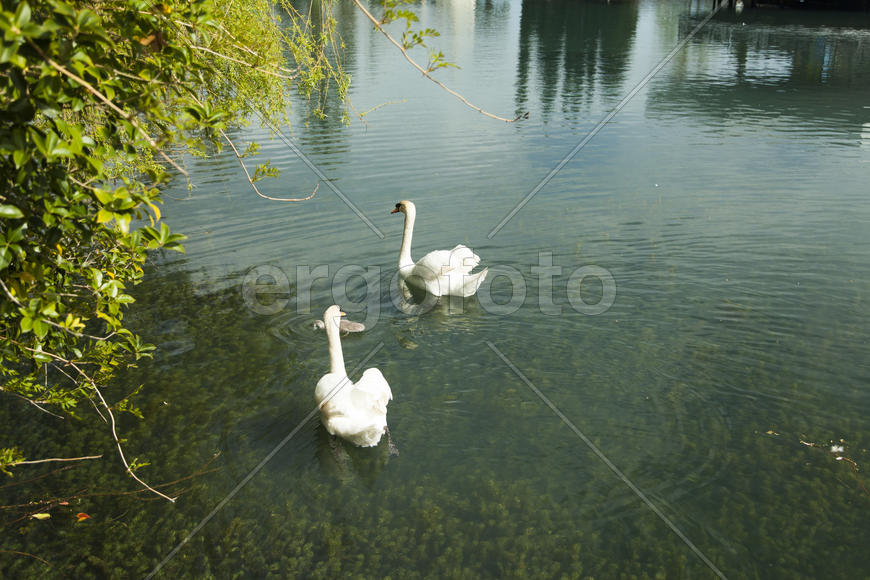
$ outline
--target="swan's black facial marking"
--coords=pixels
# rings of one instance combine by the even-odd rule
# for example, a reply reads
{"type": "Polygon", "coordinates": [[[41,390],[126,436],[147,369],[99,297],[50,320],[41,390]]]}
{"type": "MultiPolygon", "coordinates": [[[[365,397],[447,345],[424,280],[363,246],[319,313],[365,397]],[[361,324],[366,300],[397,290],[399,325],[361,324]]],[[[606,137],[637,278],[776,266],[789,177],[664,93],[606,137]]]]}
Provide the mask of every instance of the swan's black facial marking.
{"type": "Polygon", "coordinates": [[[400,202],[395,204],[395,208],[391,211],[391,213],[404,212],[404,205],[400,202]]]}

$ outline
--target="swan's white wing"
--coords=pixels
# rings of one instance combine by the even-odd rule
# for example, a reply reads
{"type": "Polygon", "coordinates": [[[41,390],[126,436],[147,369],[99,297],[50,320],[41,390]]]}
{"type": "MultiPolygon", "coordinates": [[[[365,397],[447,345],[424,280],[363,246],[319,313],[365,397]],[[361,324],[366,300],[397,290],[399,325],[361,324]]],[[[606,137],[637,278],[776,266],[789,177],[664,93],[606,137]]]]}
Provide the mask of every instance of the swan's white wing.
{"type": "Polygon", "coordinates": [[[474,295],[482,284],[488,272],[487,267],[479,272],[472,274],[463,274],[454,276],[451,280],[451,295],[467,297],[474,295]]]}
{"type": "Polygon", "coordinates": [[[413,267],[406,270],[405,278],[408,283],[416,287],[423,288],[429,293],[435,296],[447,295],[446,284],[442,285],[442,276],[450,269],[450,252],[446,250],[437,250],[428,253],[415,263],[413,267]]]}
{"type": "Polygon", "coordinates": [[[480,257],[469,248],[460,244],[455,247],[450,253],[450,270],[447,275],[448,279],[447,284],[449,295],[467,297],[475,294],[485,278],[488,270],[486,268],[479,272],[472,274],[471,270],[480,263],[480,257]]]}
{"type": "Polygon", "coordinates": [[[454,249],[450,251],[449,263],[450,271],[455,271],[465,274],[469,274],[480,262],[480,257],[474,253],[471,249],[459,243],[454,249]]]}
{"type": "Polygon", "coordinates": [[[363,373],[359,381],[355,384],[353,394],[355,404],[372,409],[385,415],[388,402],[392,399],[392,393],[387,381],[381,372],[376,368],[370,368],[363,373]]]}
{"type": "Polygon", "coordinates": [[[331,400],[339,391],[352,388],[352,385],[345,375],[334,373],[326,373],[318,382],[315,389],[315,401],[318,407],[328,398],[331,400]]]}
{"type": "Polygon", "coordinates": [[[346,395],[342,392],[321,407],[321,419],[329,434],[337,435],[359,446],[372,446],[377,445],[386,428],[387,405],[392,396],[388,383],[378,369],[367,369],[356,384],[348,385],[349,390],[346,395]]]}
{"type": "Polygon", "coordinates": [[[435,279],[450,270],[450,256],[451,252],[446,250],[437,250],[428,253],[415,263],[413,270],[414,274],[424,279],[435,279]]]}
{"type": "Polygon", "coordinates": [[[451,274],[457,272],[467,274],[480,263],[480,257],[469,248],[460,244],[451,250],[438,250],[430,252],[415,263],[415,270],[420,270],[417,274],[424,278],[433,278],[451,274]]]}
{"type": "Polygon", "coordinates": [[[439,250],[428,253],[415,264],[408,277],[409,283],[424,287],[426,291],[435,296],[451,295],[456,296],[470,296],[475,293],[485,278],[487,270],[471,274],[472,269],[479,264],[481,258],[469,248],[461,244],[450,250],[439,250]]]}
{"type": "Polygon", "coordinates": [[[356,384],[349,382],[346,376],[332,373],[325,375],[318,383],[315,395],[320,410],[321,420],[327,431],[332,435],[336,435],[358,446],[376,446],[386,428],[387,403],[393,397],[387,381],[377,369],[367,369],[356,384]]]}

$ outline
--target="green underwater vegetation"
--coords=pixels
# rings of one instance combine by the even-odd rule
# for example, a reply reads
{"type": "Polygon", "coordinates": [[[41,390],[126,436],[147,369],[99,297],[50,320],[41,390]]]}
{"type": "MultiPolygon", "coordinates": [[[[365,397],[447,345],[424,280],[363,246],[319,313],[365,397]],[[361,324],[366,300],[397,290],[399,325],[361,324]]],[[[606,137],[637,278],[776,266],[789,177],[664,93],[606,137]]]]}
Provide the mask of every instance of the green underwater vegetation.
{"type": "MultiPolygon", "coordinates": [[[[369,450],[345,446],[335,454],[317,418],[310,419],[159,571],[156,577],[232,578],[236,577],[665,578],[714,577],[700,559],[509,370],[493,361],[460,372],[448,366],[410,379],[399,372],[426,349],[409,350],[393,339],[375,359],[395,390],[389,423],[402,455],[390,458],[384,445],[369,450]]],[[[122,427],[151,464],[142,468],[153,482],[181,481],[160,489],[181,494],[176,504],[154,501],[127,481],[122,469],[106,469],[105,461],[39,469],[0,484],[3,574],[8,577],[145,577],[312,411],[313,386],[325,367],[325,336],[294,320],[253,315],[243,307],[236,276],[217,281],[169,267],[137,287],[137,309],[129,322],[158,347],[154,358],[118,376],[130,388],[145,383],[140,406],[146,421],[128,420],[122,427]],[[21,496],[43,498],[43,505],[10,507],[21,496]],[[29,517],[37,511],[51,514],[47,520],[29,517]],[[91,517],[77,522],[77,512],[91,517]]],[[[834,429],[811,429],[786,405],[736,405],[734,392],[711,390],[704,366],[718,356],[715,349],[668,339],[668,350],[680,347],[699,364],[681,380],[645,370],[666,364],[662,337],[649,327],[638,331],[635,358],[614,369],[598,360],[609,344],[599,332],[579,333],[578,355],[556,371],[552,365],[566,336],[555,336],[523,364],[529,376],[728,577],[759,578],[842,577],[866,564],[864,515],[870,498],[862,489],[863,475],[835,457],[850,454],[860,466],[866,459],[866,441],[847,441],[842,455],[800,443],[802,437],[835,438],[834,429]]],[[[99,447],[110,453],[112,442],[100,426],[71,428],[47,416],[32,436],[43,440],[43,455],[99,447]]],[[[442,350],[455,337],[444,331],[449,320],[436,312],[427,318],[393,318],[386,331],[442,350]]],[[[780,374],[756,369],[748,374],[759,393],[780,389],[780,374]]],[[[344,338],[347,359],[365,352],[376,336],[344,338]]],[[[8,426],[18,409],[9,403],[0,407],[0,425],[8,426]]],[[[836,424],[845,431],[863,419],[858,416],[839,416],[836,424]]],[[[465,343],[450,354],[461,361],[465,343]]],[[[511,357],[515,348],[508,342],[502,349],[511,357]]]]}

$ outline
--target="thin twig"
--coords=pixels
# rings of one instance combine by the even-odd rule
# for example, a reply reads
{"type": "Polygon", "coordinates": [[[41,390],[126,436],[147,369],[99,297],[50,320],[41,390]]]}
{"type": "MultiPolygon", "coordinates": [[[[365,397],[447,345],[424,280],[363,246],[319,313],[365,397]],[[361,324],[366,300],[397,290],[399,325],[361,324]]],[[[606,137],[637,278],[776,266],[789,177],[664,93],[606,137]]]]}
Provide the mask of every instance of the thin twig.
{"type": "Polygon", "coordinates": [[[54,417],[63,420],[64,417],[56,414],[40,406],[40,403],[45,404],[47,401],[35,401],[19,393],[8,391],[4,388],[0,386],[0,392],[5,392],[12,395],[22,399],[34,406],[41,411],[54,417]]]}
{"type": "Polygon", "coordinates": [[[221,128],[220,133],[231,147],[234,153],[243,169],[249,183],[257,195],[267,200],[287,202],[299,202],[308,200],[314,197],[319,187],[319,181],[313,191],[309,196],[302,198],[275,198],[261,193],[254,183],[252,178],[242,159],[242,158],[233,142],[221,128]]]}
{"type": "MultiPolygon", "coordinates": [[[[39,475],[32,478],[18,481],[18,480],[2,485],[0,485],[0,489],[28,484],[34,481],[57,474],[58,473],[76,468],[79,465],[67,465],[39,475]]],[[[7,509],[11,507],[22,507],[20,506],[0,506],[0,509],[7,509]]]]}
{"type": "Polygon", "coordinates": [[[349,106],[354,113],[367,129],[368,124],[365,118],[367,115],[381,108],[389,105],[402,104],[408,102],[404,99],[400,101],[388,101],[374,106],[366,110],[367,111],[360,112],[355,108],[351,102],[347,102],[349,106]]]}
{"type": "MultiPolygon", "coordinates": [[[[75,363],[51,352],[47,351],[39,351],[39,352],[64,363],[74,369],[90,386],[98,396],[103,407],[109,416],[111,428],[111,432],[123,464],[128,474],[145,488],[171,502],[175,503],[175,498],[171,498],[153,488],[137,476],[127,461],[116,430],[116,424],[114,416],[101,391],[94,380],[75,363]]],[[[9,339],[12,342],[27,350],[37,352],[36,350],[21,344],[16,341],[9,339]]]]}
{"type": "Polygon", "coordinates": [[[206,47],[194,45],[190,45],[191,48],[212,54],[219,57],[251,68],[259,72],[269,75],[288,80],[294,80],[298,75],[294,76],[290,76],[282,74],[259,67],[254,64],[220,53],[206,47]]]}
{"type": "MultiPolygon", "coordinates": [[[[218,23],[211,23],[211,26],[219,30],[235,42],[232,46],[257,58],[262,58],[258,52],[243,44],[223,26],[218,23]]],[[[276,65],[275,68],[280,71],[292,76],[279,75],[281,78],[294,79],[298,77],[299,67],[292,69],[276,65]]],[[[190,45],[193,48],[210,52],[223,58],[249,66],[255,66],[214,51],[205,47],[201,47],[190,45]]],[[[176,19],[172,23],[191,29],[195,28],[192,24],[176,19]]],[[[274,74],[269,71],[257,68],[263,72],[270,74],[274,74]]],[[[227,10],[231,7],[228,5],[227,10]]]]}
{"type": "Polygon", "coordinates": [[[145,131],[133,115],[124,111],[103,94],[86,81],[56,62],[43,52],[41,48],[28,38],[28,42],[52,68],[83,86],[89,92],[95,96],[123,118],[132,124],[135,129],[141,134],[155,151],[176,169],[186,176],[186,172],[160,148],[156,141],[145,131]]]}
{"type": "Polygon", "coordinates": [[[114,331],[104,337],[100,337],[84,333],[81,333],[70,329],[60,324],[47,319],[41,319],[41,321],[58,328],[78,338],[88,338],[100,342],[105,341],[118,333],[114,331]]]}
{"type": "MultiPolygon", "coordinates": [[[[56,506],[63,505],[71,501],[91,497],[134,495],[148,491],[144,489],[139,489],[128,491],[94,492],[87,494],[88,488],[84,488],[67,497],[13,505],[0,505],[0,509],[32,508],[36,506],[49,506],[49,510],[56,506]]],[[[222,454],[218,451],[194,473],[181,478],[153,486],[157,488],[163,488],[183,482],[194,478],[221,470],[222,468],[218,467],[207,469],[210,464],[222,454]]],[[[9,487],[15,485],[21,485],[76,467],[71,465],[55,470],[32,479],[2,486],[0,488],[9,487]]],[[[38,511],[48,511],[42,509],[38,511]]]]}
{"type": "Polygon", "coordinates": [[[13,301],[14,304],[18,306],[22,306],[21,302],[14,296],[4,282],[2,278],[0,278],[0,285],[3,289],[8,298],[13,301]]]}
{"type": "Polygon", "coordinates": [[[74,177],[70,175],[67,175],[67,178],[74,183],[84,188],[95,190],[98,189],[95,187],[88,184],[90,183],[85,183],[80,181],[74,177]]]}
{"type": "Polygon", "coordinates": [[[92,378],[86,374],[74,363],[67,362],[74,369],[88,382],[99,398],[110,419],[111,429],[112,435],[115,441],[121,459],[129,475],[143,486],[156,494],[173,503],[175,502],[176,498],[172,498],[158,491],[139,478],[130,467],[125,456],[118,436],[116,430],[116,424],[114,416],[101,391],[92,378]]]}
{"type": "MultiPolygon", "coordinates": [[[[91,404],[98,415],[104,422],[108,424],[108,420],[106,418],[102,413],[100,409],[93,400],[92,397],[87,397],[87,401],[91,404]]],[[[63,369],[56,364],[52,364],[52,367],[68,378],[74,385],[78,382],[74,378],[63,369]]]]}
{"type": "Polygon", "coordinates": [[[394,45],[400,50],[406,60],[424,76],[431,81],[436,84],[471,108],[491,118],[510,123],[515,122],[527,116],[527,114],[521,115],[513,119],[504,118],[490,113],[468,101],[465,97],[450,88],[430,75],[430,73],[410,57],[405,47],[397,41],[385,30],[380,22],[363,6],[359,0],[353,0],[354,3],[384,36],[394,45]]]}
{"type": "Polygon", "coordinates": [[[40,557],[30,553],[12,550],[0,549],[0,552],[21,555],[30,557],[38,560],[50,567],[53,565],[46,560],[40,557]]]}
{"type": "Polygon", "coordinates": [[[8,465],[12,466],[30,464],[37,464],[49,462],[63,462],[87,460],[93,459],[97,459],[102,458],[102,454],[99,455],[78,457],[72,458],[49,458],[37,460],[29,460],[14,462],[8,465]]]}
{"type": "MultiPolygon", "coordinates": [[[[42,319],[43,322],[60,329],[79,338],[84,337],[99,341],[104,341],[113,336],[117,332],[113,332],[104,337],[98,337],[74,331],[50,320],[46,319],[42,319]]],[[[11,292],[1,278],[0,280],[0,285],[9,299],[18,306],[22,306],[22,304],[11,292]]]]}

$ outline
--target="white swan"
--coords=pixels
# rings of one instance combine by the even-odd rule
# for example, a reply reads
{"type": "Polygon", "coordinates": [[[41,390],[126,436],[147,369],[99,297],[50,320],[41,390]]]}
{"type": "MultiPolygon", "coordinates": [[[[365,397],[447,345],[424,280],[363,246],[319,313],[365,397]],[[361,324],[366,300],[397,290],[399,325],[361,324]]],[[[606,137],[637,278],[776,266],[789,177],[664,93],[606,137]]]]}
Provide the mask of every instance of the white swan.
{"type": "Polygon", "coordinates": [[[468,297],[476,292],[486,277],[487,268],[472,274],[471,270],[480,263],[480,258],[469,248],[460,244],[452,250],[437,250],[429,253],[415,263],[411,257],[410,251],[416,214],[416,207],[411,201],[403,200],[396,204],[391,213],[405,213],[405,219],[402,243],[399,258],[399,277],[407,283],[423,289],[435,296],[457,296],[468,297]]]}
{"type": "Polygon", "coordinates": [[[315,391],[315,398],[323,425],[331,435],[336,435],[358,446],[368,447],[377,445],[385,432],[389,435],[386,419],[388,401],[392,399],[391,389],[381,372],[375,368],[366,369],[358,382],[352,383],[348,377],[345,369],[340,339],[340,317],[344,315],[336,304],[326,310],[323,319],[325,323],[328,340],[330,361],[330,371],[318,381],[315,391]]]}

